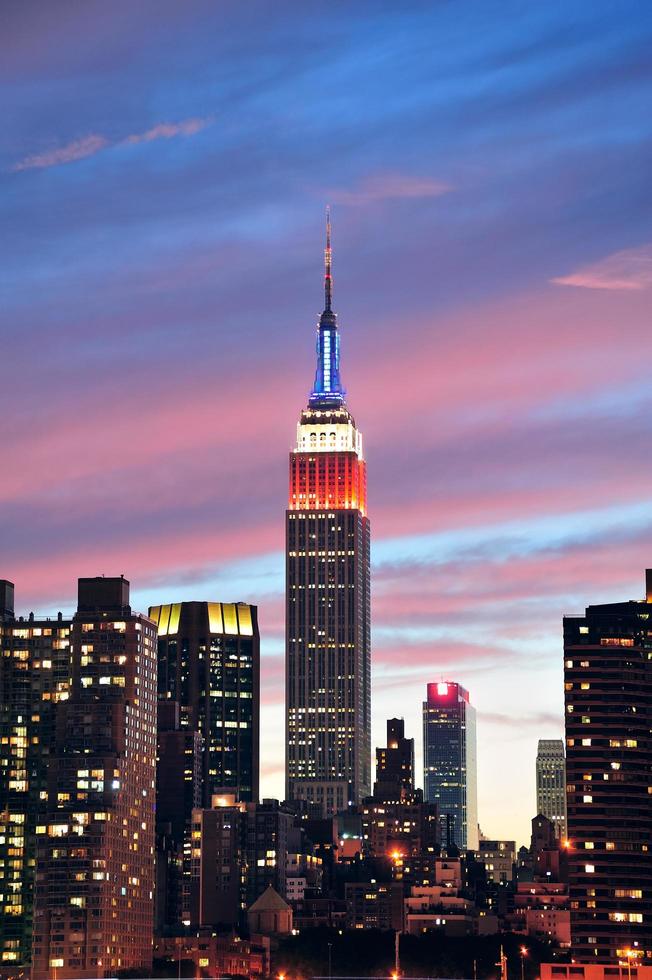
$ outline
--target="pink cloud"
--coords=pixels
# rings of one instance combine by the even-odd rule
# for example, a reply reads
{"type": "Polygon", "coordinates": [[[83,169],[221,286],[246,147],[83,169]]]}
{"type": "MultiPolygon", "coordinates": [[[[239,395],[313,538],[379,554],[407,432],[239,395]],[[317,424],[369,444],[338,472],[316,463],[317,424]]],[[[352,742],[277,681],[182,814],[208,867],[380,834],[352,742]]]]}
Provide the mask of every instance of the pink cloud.
{"type": "MultiPolygon", "coordinates": [[[[649,547],[644,535],[637,532],[628,536],[620,531],[586,542],[570,542],[556,549],[539,549],[525,555],[505,557],[496,544],[494,558],[484,550],[446,562],[399,563],[394,567],[380,566],[374,574],[374,623],[387,628],[446,623],[450,625],[473,621],[492,622],[503,634],[510,621],[517,634],[527,630],[537,632],[553,607],[558,620],[563,613],[582,611],[566,607],[569,595],[585,595],[593,600],[603,594],[627,592],[634,574],[649,562],[649,547]],[[531,608],[525,604],[535,596],[539,606],[531,608]],[[518,606],[523,610],[523,619],[515,619],[518,606]],[[614,536],[619,546],[614,551],[614,536]]],[[[506,652],[499,647],[485,646],[477,650],[474,644],[455,644],[449,651],[454,660],[502,655],[506,652]]],[[[427,654],[428,644],[413,647],[418,661],[420,649],[427,654]]],[[[641,573],[640,593],[643,586],[641,573]]]]}
{"type": "MultiPolygon", "coordinates": [[[[607,386],[636,383],[645,359],[633,359],[619,328],[625,303],[630,343],[651,351],[643,293],[616,296],[581,290],[531,295],[449,316],[401,323],[401,373],[385,351],[400,325],[378,323],[378,343],[355,352],[356,336],[346,330],[346,363],[351,407],[365,434],[369,465],[370,509],[375,540],[583,510],[646,499],[652,477],[652,463],[629,467],[630,447],[643,434],[646,417],[590,418],[591,397],[607,386]],[[546,408],[561,398],[581,399],[577,417],[546,418],[546,408]],[[582,480],[568,479],[569,463],[584,474],[582,480]],[[384,390],[393,392],[392,400],[377,397],[384,390]]],[[[37,604],[70,588],[81,568],[124,571],[141,588],[152,581],[178,581],[191,572],[199,582],[217,562],[282,549],[288,451],[305,390],[292,359],[263,362],[250,360],[245,389],[227,359],[180,366],[171,389],[164,370],[132,375],[125,365],[117,398],[113,374],[100,375],[91,388],[77,388],[78,378],[60,377],[46,416],[34,412],[16,385],[14,420],[4,439],[7,465],[0,487],[3,509],[33,525],[34,541],[47,539],[48,561],[40,561],[44,549],[4,542],[5,575],[21,577],[37,604]],[[218,424],[226,412],[238,420],[237,427],[218,424]]],[[[401,624],[411,617],[463,617],[469,594],[488,604],[503,586],[506,602],[512,587],[509,570],[491,563],[493,593],[484,601],[487,585],[461,564],[448,569],[450,581],[461,585],[456,594],[435,569],[415,570],[409,590],[382,568],[375,578],[374,621],[401,624]]],[[[543,583],[539,565],[521,567],[514,586],[538,595],[557,574],[550,558],[543,583]]],[[[569,589],[584,567],[581,562],[566,578],[569,589]]],[[[306,379],[313,367],[306,355],[306,379]]]]}
{"type": "Polygon", "coordinates": [[[521,655],[512,649],[499,643],[477,643],[467,642],[457,634],[445,639],[436,638],[426,641],[412,642],[407,638],[402,638],[399,616],[389,644],[384,632],[380,635],[374,633],[372,648],[373,690],[377,692],[413,686],[442,678],[455,679],[461,673],[468,678],[518,666],[521,655]]]}
{"type": "Polygon", "coordinates": [[[161,123],[154,126],[142,133],[138,134],[132,134],[122,141],[126,143],[135,143],[148,142],[159,139],[167,139],[182,135],[183,136],[193,135],[210,125],[213,121],[212,117],[201,118],[193,117],[182,121],[178,123],[161,123]]]}
{"type": "Polygon", "coordinates": [[[97,134],[91,134],[52,150],[37,154],[29,155],[14,165],[12,169],[17,172],[29,169],[42,169],[76,161],[96,154],[108,146],[109,142],[104,136],[97,134]]]}
{"type": "Polygon", "coordinates": [[[135,144],[176,137],[193,135],[210,125],[213,121],[212,117],[201,118],[192,117],[176,123],[160,123],[141,133],[132,134],[120,140],[112,141],[100,134],[91,134],[57,148],[38,154],[29,155],[14,165],[12,169],[15,172],[31,169],[42,169],[69,163],[95,155],[112,146],[119,145],[135,144]]]}
{"type": "MultiPolygon", "coordinates": [[[[89,540],[86,544],[76,541],[52,550],[48,556],[40,554],[12,560],[10,569],[3,565],[1,574],[15,582],[21,605],[28,603],[36,607],[51,603],[64,595],[74,593],[77,576],[84,575],[124,573],[136,590],[159,581],[176,568],[181,579],[185,567],[204,568],[207,576],[218,561],[226,561],[257,553],[258,549],[268,551],[282,546],[282,537],[272,525],[265,527],[253,521],[248,528],[197,528],[190,531],[162,527],[160,532],[142,531],[121,537],[113,542],[89,540]],[[56,553],[56,573],[52,569],[52,558],[56,553]]],[[[169,586],[162,586],[162,591],[170,591],[169,586]]]]}
{"type": "Polygon", "coordinates": [[[585,266],[566,276],[554,278],[551,282],[561,285],[590,289],[621,291],[644,290],[652,287],[652,243],[635,248],[619,251],[591,265],[585,266]]]}
{"type": "Polygon", "coordinates": [[[436,197],[452,191],[452,186],[438,179],[394,173],[367,177],[359,183],[357,187],[350,189],[338,189],[330,192],[330,199],[337,203],[352,205],[362,205],[382,200],[436,197]]]}

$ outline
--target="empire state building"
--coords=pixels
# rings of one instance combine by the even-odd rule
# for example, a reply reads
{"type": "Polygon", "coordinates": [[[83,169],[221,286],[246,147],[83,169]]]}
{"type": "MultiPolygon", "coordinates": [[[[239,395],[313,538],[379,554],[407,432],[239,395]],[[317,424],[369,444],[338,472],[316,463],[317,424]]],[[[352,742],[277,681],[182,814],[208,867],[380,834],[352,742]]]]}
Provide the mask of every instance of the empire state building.
{"type": "Polygon", "coordinates": [[[330,221],[328,217],[325,257],[325,305],[317,326],[317,367],[314,386],[298,423],[296,447],[290,454],[289,502],[286,514],[286,797],[317,804],[325,815],[334,813],[360,801],[371,790],[370,681],[370,530],[366,499],[366,472],[361,435],[347,407],[340,377],[338,320],[332,309],[330,221]]]}

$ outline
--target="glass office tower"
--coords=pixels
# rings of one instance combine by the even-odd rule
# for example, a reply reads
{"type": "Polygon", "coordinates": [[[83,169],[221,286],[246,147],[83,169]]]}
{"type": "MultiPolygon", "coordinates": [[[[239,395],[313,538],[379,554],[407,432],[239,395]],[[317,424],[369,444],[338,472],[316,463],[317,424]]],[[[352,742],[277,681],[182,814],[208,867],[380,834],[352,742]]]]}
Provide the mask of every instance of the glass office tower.
{"type": "Polygon", "coordinates": [[[469,700],[469,693],[457,683],[447,681],[427,684],[427,700],[423,704],[424,789],[425,801],[438,803],[442,824],[442,842],[452,844],[462,849],[478,849],[476,724],[476,712],[469,700]]]}

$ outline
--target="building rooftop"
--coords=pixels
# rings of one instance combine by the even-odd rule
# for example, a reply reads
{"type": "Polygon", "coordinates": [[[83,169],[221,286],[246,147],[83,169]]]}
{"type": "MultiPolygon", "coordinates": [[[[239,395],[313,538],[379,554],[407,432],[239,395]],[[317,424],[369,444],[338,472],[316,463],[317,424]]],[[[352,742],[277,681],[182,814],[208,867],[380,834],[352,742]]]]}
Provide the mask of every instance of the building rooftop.
{"type": "Polygon", "coordinates": [[[251,906],[248,911],[262,912],[267,911],[288,911],[291,907],[270,884],[266,889],[251,906]]]}

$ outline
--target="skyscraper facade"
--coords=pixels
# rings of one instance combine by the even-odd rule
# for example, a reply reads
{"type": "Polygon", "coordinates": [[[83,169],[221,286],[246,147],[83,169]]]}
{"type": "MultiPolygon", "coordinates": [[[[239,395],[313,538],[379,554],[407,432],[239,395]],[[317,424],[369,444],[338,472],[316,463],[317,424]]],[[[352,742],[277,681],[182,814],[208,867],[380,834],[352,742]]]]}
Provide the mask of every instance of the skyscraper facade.
{"type": "Polygon", "coordinates": [[[156,870],[157,876],[156,899],[156,929],[159,934],[165,929],[175,929],[190,919],[191,823],[193,809],[202,806],[202,737],[198,731],[180,727],[180,713],[178,701],[159,700],[158,707],[157,767],[156,780],[156,870]]]}
{"type": "Polygon", "coordinates": [[[60,615],[55,619],[37,619],[33,615],[14,617],[14,584],[0,579],[0,971],[25,969],[31,961],[34,884],[36,857],[36,828],[42,823],[46,805],[48,768],[53,750],[57,705],[69,697],[70,657],[69,649],[71,622],[60,615]]]}
{"type": "Polygon", "coordinates": [[[448,682],[428,683],[426,700],[423,705],[424,791],[425,801],[438,803],[442,824],[442,841],[463,849],[478,849],[476,710],[471,704],[468,693],[459,683],[448,682]]]}
{"type": "Polygon", "coordinates": [[[238,926],[247,907],[246,896],[246,880],[248,867],[245,850],[246,804],[237,802],[233,796],[220,798],[222,802],[210,809],[196,808],[192,813],[192,827],[191,898],[189,912],[189,922],[196,927],[238,926]]]}
{"type": "Polygon", "coordinates": [[[564,665],[567,775],[569,892],[571,909],[571,954],[579,961],[625,964],[632,959],[644,964],[652,964],[652,740],[650,728],[652,701],[652,570],[648,570],[645,600],[588,606],[584,616],[564,617],[564,665]]]}
{"type": "Polygon", "coordinates": [[[153,931],[155,775],[156,743],[156,631],[150,619],[132,612],[129,602],[129,583],[123,578],[79,579],[79,601],[70,632],[70,695],[57,705],[53,747],[48,764],[45,811],[36,829],[37,857],[34,911],[32,977],[36,980],[111,976],[121,969],[151,969],[153,931]]]}
{"type": "Polygon", "coordinates": [[[536,760],[536,785],[537,813],[546,817],[554,824],[557,837],[563,840],[566,836],[566,764],[563,741],[541,739],[538,743],[538,748],[536,760]]]}
{"type": "Polygon", "coordinates": [[[158,628],[158,691],[160,699],[178,702],[180,709],[180,729],[200,732],[203,742],[201,805],[209,809],[213,794],[225,791],[235,792],[242,801],[257,801],[259,790],[259,734],[260,646],[256,607],[245,603],[184,602],[150,607],[149,613],[158,628]]]}
{"type": "Polygon", "coordinates": [[[298,424],[296,445],[290,456],[289,504],[286,514],[286,797],[316,803],[328,814],[368,796],[371,786],[370,688],[370,531],[366,498],[366,470],[361,435],[347,407],[339,369],[339,335],[332,300],[330,225],[327,221],[325,307],[319,319],[317,334],[317,368],[314,386],[298,424]]]}
{"type": "Polygon", "coordinates": [[[380,800],[399,800],[414,793],[414,739],[405,739],[404,719],[392,718],[387,721],[387,746],[376,748],[376,777],[374,785],[374,798],[380,800]]]}

